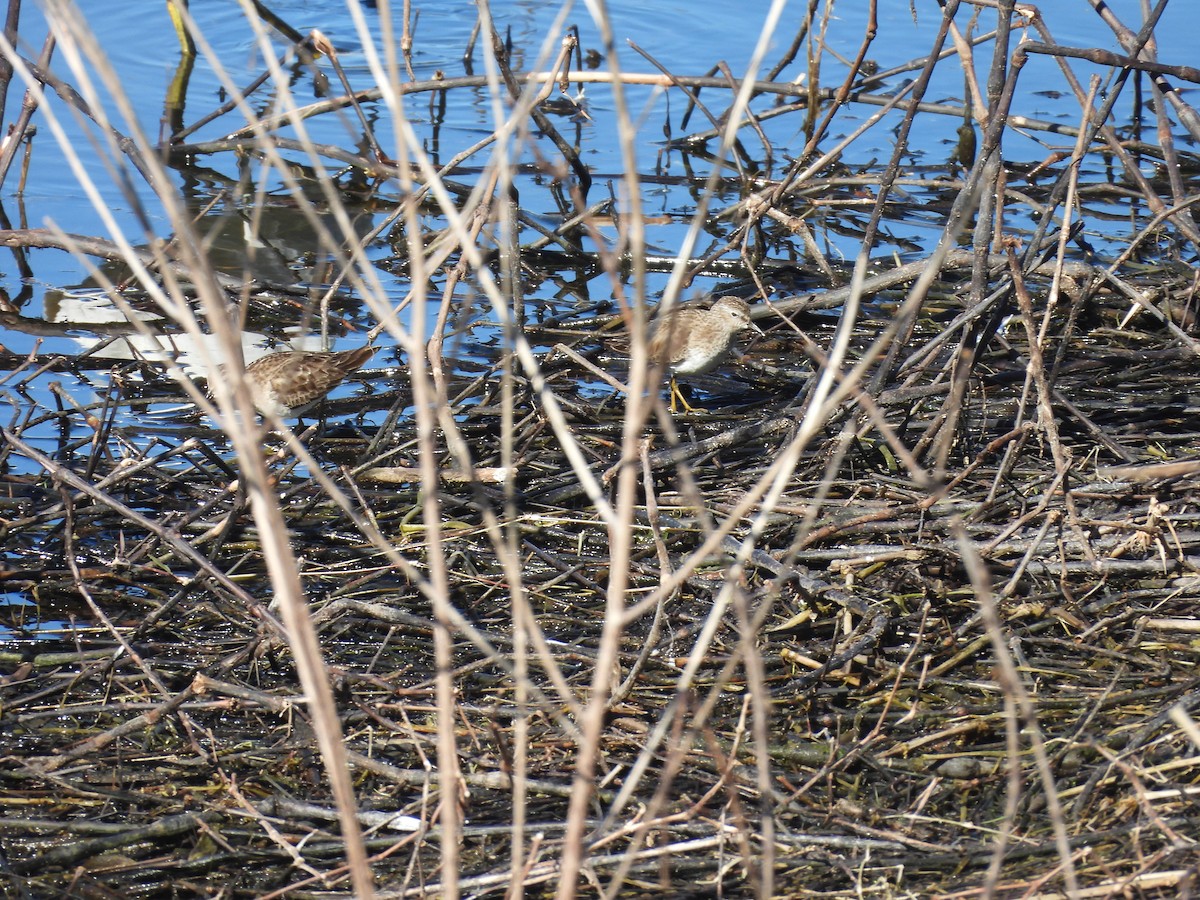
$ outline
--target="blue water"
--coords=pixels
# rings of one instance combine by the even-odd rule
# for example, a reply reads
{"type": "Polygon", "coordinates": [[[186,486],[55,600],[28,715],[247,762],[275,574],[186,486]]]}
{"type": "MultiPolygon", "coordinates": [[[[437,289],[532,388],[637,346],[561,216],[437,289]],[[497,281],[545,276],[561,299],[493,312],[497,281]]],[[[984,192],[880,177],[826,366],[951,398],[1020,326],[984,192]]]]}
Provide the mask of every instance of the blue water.
{"type": "MultiPolygon", "coordinates": [[[[56,114],[97,194],[91,197],[41,114],[27,183],[19,196],[15,172],[3,186],[4,207],[13,223],[106,237],[123,230],[136,245],[147,241],[138,210],[113,173],[99,131],[52,97],[45,110],[56,114]]],[[[196,158],[195,170],[171,173],[195,213],[243,176],[267,186],[262,198],[222,202],[205,220],[220,223],[209,256],[235,276],[248,264],[247,239],[239,216],[256,207],[264,249],[254,251],[254,268],[275,280],[321,285],[332,277],[312,223],[296,213],[289,192],[278,175],[224,153],[196,158]]],[[[745,72],[769,7],[768,3],[622,2],[609,3],[622,69],[633,74],[656,70],[627,43],[631,41],[674,73],[699,75],[723,61],[736,76],[745,72]]],[[[163,134],[164,100],[181,55],[163,5],[82,0],[77,5],[91,39],[103,50],[134,114],[132,124],[102,84],[93,97],[61,44],[51,68],[109,112],[124,133],[139,128],[154,140],[163,134]]],[[[685,101],[678,91],[631,85],[626,93],[637,128],[637,168],[646,176],[642,198],[647,215],[661,217],[646,232],[651,251],[669,258],[681,247],[695,199],[683,176],[707,171],[707,162],[665,148],[664,121],[678,138],[685,101]]],[[[60,250],[33,250],[29,255],[35,278],[23,285],[13,264],[4,266],[0,285],[13,299],[25,288],[22,316],[75,325],[70,334],[38,338],[27,329],[4,328],[0,341],[9,351],[74,354],[98,342],[87,323],[124,318],[94,289],[87,265],[60,250]]],[[[190,10],[213,48],[191,73],[184,120],[191,123],[224,100],[220,67],[233,84],[246,84],[263,69],[264,46],[230,0],[194,0],[190,10]]],[[[491,4],[501,33],[511,35],[515,67],[543,66],[557,52],[565,25],[578,25],[584,49],[598,48],[598,34],[583,4],[516,0],[491,4]]],[[[423,93],[406,98],[403,112],[437,165],[496,128],[495,106],[487,88],[450,90],[443,112],[423,93]]],[[[378,6],[296,1],[270,4],[301,33],[317,27],[331,40],[356,88],[375,84],[364,47],[379,47],[383,32],[378,6]],[[365,38],[355,27],[355,8],[367,25],[365,38]]],[[[421,4],[412,54],[416,79],[465,75],[462,57],[477,11],[470,0],[421,4]]],[[[588,84],[581,90],[589,120],[554,119],[597,177],[591,201],[620,190],[621,158],[612,93],[606,85],[588,84]]],[[[935,3],[882,3],[879,33],[867,56],[883,71],[923,56],[941,16],[935,3]]],[[[1024,71],[1013,113],[1075,126],[1079,115],[1075,99],[1056,95],[1063,83],[1052,58],[1034,55],[1024,71]]],[[[822,86],[837,85],[862,38],[862,4],[839,3],[824,27],[822,86]]],[[[249,359],[298,339],[317,339],[301,300],[248,327],[244,353],[249,359]]],[[[961,121],[951,116],[920,116],[905,164],[941,173],[961,121]]],[[[1061,43],[1118,50],[1110,31],[1082,3],[1046,10],[1052,32],[1061,43]]],[[[940,234],[942,208],[930,204],[927,213],[886,225],[876,256],[924,252],[940,234]]],[[[608,275],[597,271],[580,280],[549,278],[530,289],[530,303],[595,302],[613,294],[608,275]]],[[[1191,63],[1191,40],[1200,15],[1191,4],[1172,4],[1158,32],[1161,61],[1191,63]]],[[[842,160],[848,171],[874,171],[891,155],[899,112],[856,141],[842,160]]],[[[460,358],[486,364],[498,337],[486,310],[477,308],[451,347],[460,358]]],[[[54,408],[47,381],[60,379],[81,405],[98,402],[108,385],[103,370],[81,380],[60,372],[28,384],[29,397],[46,409],[54,408]]],[[[1006,157],[1030,165],[1072,145],[1068,138],[1031,132],[1009,135],[1006,157]]],[[[802,115],[793,114],[763,124],[775,150],[773,176],[803,147],[802,115]]],[[[395,305],[411,285],[394,264],[396,245],[379,239],[368,250],[387,301],[395,305]]],[[[361,130],[349,112],[305,121],[313,140],[352,149],[361,141],[361,130]]],[[[814,219],[829,255],[851,259],[859,252],[856,229],[840,227],[842,215],[835,208],[814,219]]],[[[519,185],[523,208],[553,226],[561,216],[542,175],[528,172],[519,185]]],[[[384,184],[369,207],[353,208],[356,237],[378,224],[400,198],[398,186],[384,184]]],[[[951,59],[940,65],[926,100],[956,103],[965,91],[961,69],[951,59]]],[[[124,183],[141,200],[153,238],[169,238],[172,226],[136,173],[124,183]]],[[[770,66],[790,41],[808,4],[788,4],[765,58],[770,66]]],[[[339,312],[348,331],[335,346],[354,346],[375,320],[361,306],[339,312]]],[[[23,54],[36,58],[46,32],[35,8],[27,5],[21,36],[23,54]]],[[[381,103],[366,107],[385,152],[396,153],[392,116],[381,103]]],[[[823,146],[829,146],[877,110],[854,104],[841,113],[823,146]]],[[[296,68],[287,86],[301,104],[320,97],[312,73],[296,68]]],[[[245,123],[236,111],[204,127],[192,140],[217,139],[245,123]]],[[[489,158],[489,149],[451,177],[471,187],[489,158]]],[[[167,424],[180,405],[166,400],[136,414],[167,424]]],[[[806,78],[807,44],[778,80],[806,78]]],[[[1134,28],[1138,4],[1128,0],[1109,5],[1134,28]]],[[[990,62],[991,44],[976,49],[975,70],[984,79],[990,62]]],[[[762,145],[751,129],[740,135],[751,156],[763,159],[762,145]]],[[[700,96],[718,112],[725,108],[724,92],[708,89],[700,96]]],[[[265,90],[251,100],[258,112],[269,112],[275,96],[265,90]]],[[[898,75],[876,89],[887,94],[916,74],[898,75]]],[[[1079,78],[1108,70],[1073,60],[1079,78]]],[[[651,295],[666,283],[665,271],[649,277],[651,295]]],[[[475,45],[474,72],[485,71],[482,49],[475,45]]],[[[277,55],[287,44],[275,37],[264,49],[277,55]]],[[[974,31],[988,31],[991,14],[984,11],[974,31]]],[[[1124,122],[1133,99],[1130,92],[1116,118],[1124,122]]],[[[319,66],[339,94],[328,59],[319,66]]],[[[760,114],[776,103],[768,96],[755,102],[760,114]]],[[[717,207],[736,199],[735,192],[718,193],[717,207]]],[[[721,279],[702,276],[696,287],[713,287],[721,279]]],[[[965,31],[970,25],[966,4],[957,21],[965,31]]],[[[9,98],[9,118],[19,107],[18,91],[9,98]]],[[[423,223],[434,231],[445,224],[431,216],[423,223]]],[[[688,130],[708,127],[697,113],[688,130]]],[[[103,352],[120,357],[119,344],[103,352]]],[[[527,148],[521,162],[537,160],[527,148]]]]}
{"type": "MultiPolygon", "coordinates": [[[[696,75],[723,61],[738,75],[748,64],[769,4],[677,1],[652,3],[609,3],[621,63],[627,73],[654,71],[628,44],[631,40],[672,71],[696,75]]],[[[151,138],[160,134],[164,95],[180,55],[168,18],[159,4],[114,4],[99,0],[82,0],[76,4],[130,99],[141,127],[151,138]]],[[[69,232],[103,234],[104,225],[45,130],[37,144],[20,214],[33,226],[51,220],[69,232]]],[[[597,48],[597,33],[583,4],[504,0],[490,4],[501,30],[511,29],[517,69],[556,53],[561,35],[554,27],[558,21],[579,26],[583,47],[597,48]]],[[[416,78],[463,75],[462,55],[475,18],[475,5],[467,0],[422,4],[413,46],[416,78]]],[[[244,84],[261,70],[263,60],[254,33],[230,0],[194,0],[190,9],[234,83],[244,84]]],[[[879,33],[868,55],[884,71],[924,55],[939,20],[936,3],[917,3],[915,20],[908,3],[882,3],[879,33]]],[[[272,8],[302,33],[317,27],[338,46],[343,66],[361,88],[373,83],[347,4],[328,1],[272,3],[272,8]]],[[[1053,59],[1034,55],[1026,68],[1014,113],[1076,124],[1077,106],[1071,98],[1059,101],[1040,93],[1043,87],[1062,87],[1053,59]]],[[[466,89],[450,93],[441,154],[446,158],[494,126],[486,91],[466,89]]],[[[611,103],[606,86],[590,84],[584,89],[593,123],[584,125],[588,164],[599,173],[619,174],[622,164],[612,135],[611,103]]],[[[1108,29],[1082,3],[1046,11],[1053,34],[1063,44],[1119,50],[1108,29]]],[[[661,120],[669,102],[662,90],[630,87],[632,112],[641,120],[640,167],[652,166],[662,142],[661,120]]],[[[1188,64],[1200,8],[1172,3],[1158,31],[1160,60],[1188,64]]],[[[828,27],[828,47],[845,58],[852,57],[864,33],[859,4],[839,3],[828,27]]],[[[212,65],[202,57],[190,82],[187,118],[194,118],[218,102],[221,85],[212,65]]],[[[85,153],[83,161],[101,189],[105,208],[116,211],[121,227],[137,228],[97,155],[85,153]]],[[[963,94],[962,75],[948,62],[940,66],[928,99],[953,101],[963,94]]],[[[915,147],[940,152],[959,123],[928,116],[921,124],[931,134],[924,140],[919,129],[915,147]]],[[[766,58],[770,64],[789,41],[807,4],[788,4],[766,58]]],[[[39,261],[39,275],[53,285],[81,267],[56,252],[39,261]]],[[[44,34],[35,6],[26,6],[22,38],[25,55],[35,57],[44,34]]],[[[888,152],[890,128],[883,126],[854,149],[864,164],[872,154],[888,152]]],[[[349,135],[330,120],[309,123],[317,140],[346,141],[349,135]]],[[[405,104],[409,119],[420,127],[429,120],[428,96],[418,95],[405,104]]],[[[837,85],[846,70],[827,53],[821,76],[824,85],[837,85]]],[[[797,148],[794,121],[771,133],[783,151],[797,148]]],[[[380,36],[380,10],[371,3],[360,7],[375,40],[380,36]]],[[[202,136],[218,137],[240,121],[235,113],[204,129],[202,136]]],[[[1108,4],[1132,27],[1136,27],[1136,1],[1108,4]]],[[[316,97],[307,75],[292,86],[300,103],[316,97]]],[[[805,74],[804,49],[794,64],[779,77],[790,81],[805,74]]],[[[991,46],[977,49],[976,71],[986,78],[991,46]]],[[[1071,63],[1082,81],[1099,68],[1077,60],[1071,63]]],[[[394,147],[385,117],[377,123],[385,147],[394,147]]],[[[861,119],[862,109],[850,109],[844,117],[844,131],[861,119]]],[[[83,145],[76,123],[65,117],[72,142],[83,145]]],[[[53,68],[71,77],[61,52],[53,68]]],[[[676,119],[684,104],[677,94],[670,100],[676,119]]],[[[10,178],[3,191],[11,205],[15,180],[10,178]]],[[[482,54],[476,45],[475,71],[483,72],[482,54]]],[[[1063,139],[1040,139],[1049,146],[1063,146],[1063,139]]],[[[400,3],[394,3],[397,33],[400,3]]]]}

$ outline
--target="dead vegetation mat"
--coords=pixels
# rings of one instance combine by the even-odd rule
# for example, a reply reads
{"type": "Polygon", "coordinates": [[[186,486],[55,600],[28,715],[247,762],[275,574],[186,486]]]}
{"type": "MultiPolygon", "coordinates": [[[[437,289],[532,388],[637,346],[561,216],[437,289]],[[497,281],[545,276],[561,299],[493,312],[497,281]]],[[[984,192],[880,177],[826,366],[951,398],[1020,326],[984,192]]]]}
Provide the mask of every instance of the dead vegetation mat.
{"type": "MultiPolygon", "coordinates": [[[[1195,893],[1200,682],[1195,603],[1200,587],[1194,270],[1194,157],[1134,141],[1150,128],[1078,142],[1079,194],[1063,155],[1014,163],[999,152],[1012,94],[990,94],[988,110],[951,110],[957,121],[980,123],[981,151],[935,172],[917,170],[897,127],[893,162],[882,176],[835,160],[807,168],[831,135],[813,134],[786,171],[695,179],[695,193],[725,205],[704,220],[713,241],[688,267],[752,298],[766,335],[743,345],[745,359],[687,383],[703,412],[671,416],[663,402],[631,439],[622,396],[602,378],[628,364],[606,336],[611,312],[574,292],[578,273],[624,272],[628,259],[575,254],[594,212],[577,196],[552,237],[565,250],[483,254],[461,239],[441,271],[447,334],[471,328],[477,282],[508,258],[529,296],[518,308],[546,385],[509,359],[512,335],[443,363],[455,433],[417,435],[404,364],[382,352],[360,376],[362,393],[327,405],[325,430],[304,440],[317,459],[307,467],[271,442],[269,463],[337,701],[373,874],[383,896],[440,896],[444,842],[458,842],[462,893],[500,897],[519,878],[527,896],[552,895],[568,835],[586,701],[602,664],[612,700],[599,729],[581,889],[630,896],[946,897],[1185,896],[1195,893]],[[598,510],[634,495],[628,590],[612,598],[614,536],[598,510]],[[825,233],[862,238],[865,290],[804,231],[809,214],[825,233]],[[449,476],[438,486],[379,480],[371,469],[420,469],[422,440],[449,476]],[[438,715],[438,635],[450,640],[453,723],[438,715]],[[445,567],[451,622],[412,581],[436,563],[445,567]],[[572,463],[549,417],[551,394],[583,458],[572,463]],[[602,655],[606,623],[625,613],[615,660],[602,655]],[[439,740],[452,725],[459,775],[447,774],[439,740]],[[428,491],[439,500],[441,545],[429,544],[428,491]],[[445,835],[441,810],[460,808],[466,824],[445,835]],[[1131,234],[1112,238],[1111,219],[1130,220],[1131,234]],[[406,564],[367,539],[367,523],[406,564]],[[558,300],[534,299],[559,277],[558,300]],[[512,465],[504,484],[481,474],[512,465]]],[[[13,896],[347,896],[344,847],[317,740],[227,437],[205,419],[155,440],[127,413],[180,391],[161,371],[135,365],[113,371],[101,404],[20,416],[0,426],[0,527],[10,640],[0,650],[0,874],[13,896]]],[[[840,90],[782,82],[771,90],[806,94],[793,111],[825,130],[843,104],[868,100],[855,69],[840,90]]],[[[46,365],[88,381],[88,359],[7,358],[9,397],[46,365]]],[[[558,207],[525,184],[519,214],[547,221],[558,207]]],[[[52,247],[48,232],[6,231],[7,247],[52,247]]],[[[247,322],[291,322],[255,295],[247,322]]],[[[397,272],[428,235],[396,237],[397,272]]],[[[905,129],[923,108],[924,79],[905,106],[905,129]]],[[[462,216],[479,224],[500,218],[490,200],[462,216]]],[[[374,174],[385,162],[354,157],[344,165],[374,174]]],[[[743,119],[732,105],[712,122],[743,119]]],[[[1128,75],[1134,61],[1104,62],[1128,75]]]]}
{"type": "MultiPolygon", "coordinates": [[[[1125,305],[1101,291],[1079,302],[1053,381],[1056,433],[1038,427],[1022,341],[998,337],[972,375],[939,472],[921,484],[888,453],[889,441],[848,403],[808,446],[744,565],[731,566],[747,533],[740,522],[667,601],[656,627],[652,610],[626,630],[616,680],[637,673],[612,710],[602,742],[592,866],[599,875],[628,864],[627,890],[753,893],[753,864],[770,818],[778,889],[800,896],[920,896],[973,896],[999,858],[999,896],[1015,896],[1057,873],[1066,847],[1082,880],[1139,885],[1134,896],[1166,896],[1189,882],[1195,861],[1195,748],[1182,725],[1200,701],[1195,609],[1198,551],[1192,469],[1148,477],[1155,459],[1193,459],[1199,426],[1191,353],[1165,325],[1116,329],[1125,305]],[[687,691],[677,689],[694,637],[730,577],[738,589],[687,691]],[[768,757],[751,738],[747,665],[770,694],[768,757]],[[667,735],[655,732],[667,708],[677,712],[667,735]],[[963,547],[988,574],[974,580],[963,547]]],[[[235,893],[334,891],[341,845],[286,644],[269,624],[269,596],[246,597],[239,584],[265,584],[249,518],[240,512],[222,456],[209,445],[166,450],[109,490],[79,491],[61,473],[88,471],[93,485],[118,474],[115,457],[78,451],[56,464],[57,478],[6,478],[5,541],[24,562],[3,572],[7,587],[37,597],[36,620],[70,619],[69,639],[7,647],[3,682],[5,847],[10,875],[48,893],[102,882],[138,896],[211,891],[219,883],[235,893]],[[173,541],[186,543],[213,571],[183,557],[173,541]]],[[[442,486],[453,604],[491,648],[457,635],[453,657],[466,818],[462,879],[477,894],[503,889],[512,823],[513,719],[526,709],[527,830],[551,846],[561,835],[574,771],[566,714],[535,658],[518,705],[512,661],[512,598],[480,510],[491,509],[511,527],[536,624],[570,690],[586,695],[604,611],[608,538],[539,413],[537,398],[524,383],[516,490],[477,482],[442,486]]],[[[278,460],[279,487],[334,680],[363,809],[381,810],[367,837],[382,884],[437,883],[436,791],[431,608],[370,549],[308,476],[278,460]],[[405,815],[416,832],[391,830],[390,815],[405,815]]],[[[744,361],[692,385],[708,412],[671,419],[673,437],[649,427],[630,603],[662,582],[663,563],[691,553],[732,511],[793,438],[815,378],[804,374],[799,333],[777,323],[744,361]]],[[[956,348],[919,380],[877,392],[880,417],[905,446],[917,446],[944,418],[956,348]]],[[[623,405],[565,367],[552,377],[597,474],[616,463],[623,405]]],[[[415,488],[360,482],[355,489],[384,532],[421,564],[421,520],[415,488]]],[[[335,478],[353,482],[350,465],[381,440],[349,423],[318,438],[335,478]]],[[[485,388],[460,423],[484,467],[497,426],[485,388]]],[[[553,890],[553,868],[534,859],[527,880],[532,893],[553,890]]],[[[831,321],[791,317],[818,346],[830,340],[831,321]]],[[[581,328],[574,347],[606,357],[592,330],[581,328]]],[[[889,321],[892,300],[879,295],[865,323],[889,321]]],[[[1159,280],[1161,296],[1181,298],[1189,285],[1159,280]]],[[[399,427],[382,444],[401,449],[407,437],[399,427]]]]}

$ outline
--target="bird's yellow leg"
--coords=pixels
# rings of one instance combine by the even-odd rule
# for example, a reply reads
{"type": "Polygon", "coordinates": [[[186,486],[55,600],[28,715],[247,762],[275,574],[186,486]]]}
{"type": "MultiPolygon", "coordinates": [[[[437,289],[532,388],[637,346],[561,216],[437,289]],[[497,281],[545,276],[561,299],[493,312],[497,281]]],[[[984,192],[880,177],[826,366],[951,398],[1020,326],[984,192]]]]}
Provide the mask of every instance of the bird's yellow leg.
{"type": "Polygon", "coordinates": [[[670,384],[671,396],[670,410],[673,415],[676,411],[676,398],[682,406],[685,413],[692,414],[707,412],[704,408],[694,407],[687,401],[674,376],[672,376],[670,384]]]}

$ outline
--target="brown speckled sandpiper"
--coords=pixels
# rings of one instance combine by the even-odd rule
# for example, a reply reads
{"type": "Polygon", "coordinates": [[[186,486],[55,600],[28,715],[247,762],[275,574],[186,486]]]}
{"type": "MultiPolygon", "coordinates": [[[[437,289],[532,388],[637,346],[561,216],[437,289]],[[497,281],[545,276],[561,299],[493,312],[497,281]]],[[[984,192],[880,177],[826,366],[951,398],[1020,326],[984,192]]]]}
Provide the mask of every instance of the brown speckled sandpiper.
{"type": "Polygon", "coordinates": [[[323,398],[349,375],[361,368],[376,353],[377,347],[367,346],[339,352],[307,351],[288,351],[271,354],[260,358],[248,365],[245,370],[255,405],[263,415],[274,415],[282,419],[296,417],[323,398]]]}
{"type": "Polygon", "coordinates": [[[695,411],[681,394],[675,376],[705,373],[716,367],[728,352],[734,336],[746,329],[762,334],[761,329],[752,322],[750,308],[743,300],[733,297],[723,297],[707,309],[685,307],[674,310],[666,319],[655,323],[648,347],[648,353],[652,361],[667,367],[670,373],[671,411],[675,413],[677,396],[687,413],[695,411]]]}

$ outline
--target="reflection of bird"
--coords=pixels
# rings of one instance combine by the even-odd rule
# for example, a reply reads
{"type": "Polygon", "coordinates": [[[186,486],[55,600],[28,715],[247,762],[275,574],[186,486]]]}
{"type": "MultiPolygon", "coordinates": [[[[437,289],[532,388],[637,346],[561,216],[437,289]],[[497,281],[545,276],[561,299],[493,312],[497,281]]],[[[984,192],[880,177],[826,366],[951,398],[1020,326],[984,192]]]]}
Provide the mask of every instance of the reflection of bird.
{"type": "Polygon", "coordinates": [[[367,346],[340,352],[302,351],[289,351],[271,354],[260,358],[247,366],[245,371],[255,405],[263,415],[274,415],[282,419],[299,416],[303,411],[323,398],[349,375],[361,368],[376,352],[376,347],[367,346]]]}
{"type": "Polygon", "coordinates": [[[688,307],[676,309],[665,319],[655,323],[647,350],[651,361],[667,367],[671,376],[671,411],[675,412],[677,396],[688,413],[694,411],[680,393],[675,376],[704,373],[716,367],[728,351],[735,335],[748,328],[762,335],[762,330],[752,322],[749,306],[740,298],[726,297],[719,300],[708,310],[688,307]]]}

